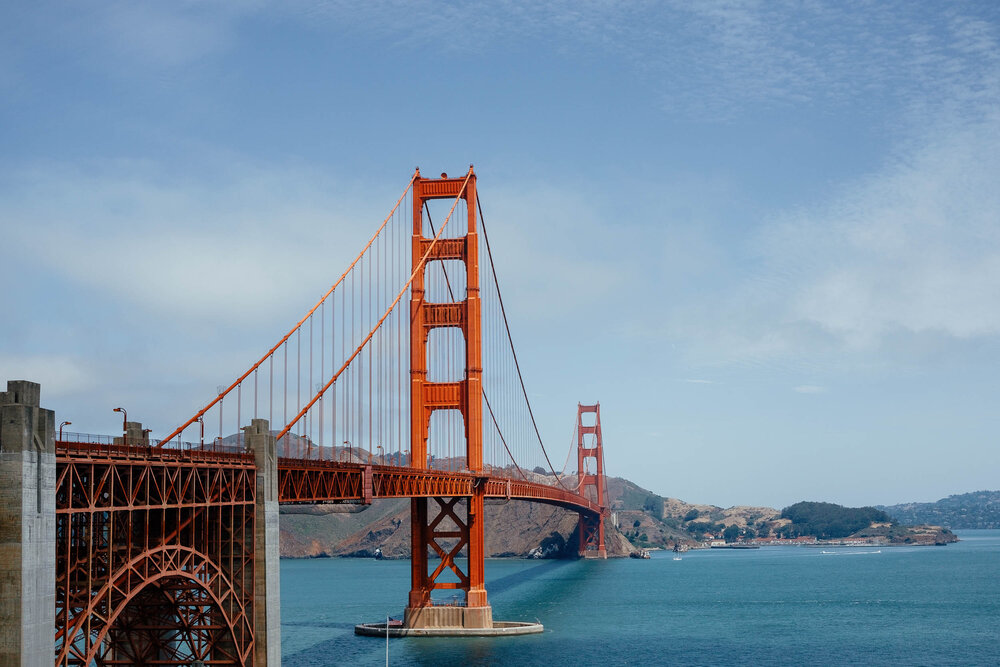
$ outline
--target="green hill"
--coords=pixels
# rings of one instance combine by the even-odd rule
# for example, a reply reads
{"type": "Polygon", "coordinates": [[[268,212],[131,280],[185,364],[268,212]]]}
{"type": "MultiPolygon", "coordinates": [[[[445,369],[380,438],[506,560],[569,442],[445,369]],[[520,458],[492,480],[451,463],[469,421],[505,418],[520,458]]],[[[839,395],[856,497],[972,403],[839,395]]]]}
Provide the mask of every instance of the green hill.
{"type": "Polygon", "coordinates": [[[792,521],[778,531],[785,537],[814,536],[820,539],[838,539],[847,537],[875,523],[892,523],[889,515],[873,507],[851,508],[831,503],[821,502],[799,502],[783,509],[780,517],[792,521]]]}
{"type": "Polygon", "coordinates": [[[941,525],[953,529],[1000,529],[1000,491],[983,491],[955,495],[930,503],[909,503],[879,507],[900,523],[941,525]]]}

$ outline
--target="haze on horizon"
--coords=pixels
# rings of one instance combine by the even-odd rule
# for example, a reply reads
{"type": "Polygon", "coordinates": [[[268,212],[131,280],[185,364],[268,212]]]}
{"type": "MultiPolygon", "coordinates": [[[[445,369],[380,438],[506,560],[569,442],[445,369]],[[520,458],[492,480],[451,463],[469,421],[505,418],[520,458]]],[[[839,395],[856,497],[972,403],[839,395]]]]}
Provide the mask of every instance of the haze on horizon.
{"type": "Polygon", "coordinates": [[[543,436],[560,462],[569,447],[577,402],[601,401],[608,473],[691,503],[783,506],[805,499],[860,505],[923,501],[996,486],[1000,475],[998,389],[1000,342],[1000,6],[995,3],[702,3],[566,2],[439,5],[425,2],[6,3],[0,10],[0,259],[3,270],[0,378],[41,381],[44,404],[83,433],[116,433],[118,404],[161,436],[188,417],[276,341],[336,278],[390,208],[417,164],[425,174],[458,173],[474,163],[514,337],[543,436]]]}

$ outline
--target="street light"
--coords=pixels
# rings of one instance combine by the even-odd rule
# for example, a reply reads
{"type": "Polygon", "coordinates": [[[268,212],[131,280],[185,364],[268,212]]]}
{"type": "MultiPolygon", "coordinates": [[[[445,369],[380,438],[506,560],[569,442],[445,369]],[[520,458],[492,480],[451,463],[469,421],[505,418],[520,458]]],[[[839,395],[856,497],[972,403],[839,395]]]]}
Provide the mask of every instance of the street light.
{"type": "Polygon", "coordinates": [[[384,464],[384,456],[383,447],[379,444],[377,448],[380,454],[379,459],[380,457],[380,462],[383,466],[384,464]]]}
{"type": "Polygon", "coordinates": [[[350,441],[346,440],[342,443],[347,446],[346,450],[345,451],[345,461],[343,462],[349,462],[351,444],[350,441]]]}
{"type": "Polygon", "coordinates": [[[200,424],[200,449],[204,451],[204,415],[197,417],[197,420],[200,424]]]}
{"type": "Polygon", "coordinates": [[[63,427],[67,425],[71,425],[73,423],[69,421],[63,421],[59,426],[59,441],[63,441],[63,427]]]}
{"type": "Polygon", "coordinates": [[[112,411],[122,413],[123,417],[123,444],[127,445],[127,411],[122,407],[116,407],[112,411]]]}

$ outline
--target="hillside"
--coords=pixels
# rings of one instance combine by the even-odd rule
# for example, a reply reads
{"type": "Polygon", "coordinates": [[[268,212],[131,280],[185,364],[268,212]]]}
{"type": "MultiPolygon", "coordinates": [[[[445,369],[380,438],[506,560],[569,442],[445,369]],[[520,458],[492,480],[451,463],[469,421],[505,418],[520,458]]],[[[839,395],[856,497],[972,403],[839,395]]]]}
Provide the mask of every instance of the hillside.
{"type": "MultiPolygon", "coordinates": [[[[697,548],[722,539],[728,542],[758,539],[777,541],[799,538],[871,540],[889,544],[942,544],[956,540],[949,530],[937,527],[944,522],[937,515],[892,521],[890,508],[846,508],[828,503],[798,503],[781,511],[770,507],[738,506],[728,508],[692,503],[658,495],[622,478],[606,479],[611,516],[605,527],[608,556],[626,556],[639,548],[697,548]]],[[[408,500],[379,500],[370,505],[306,505],[281,507],[281,555],[285,557],[372,556],[378,548],[385,557],[406,558],[410,549],[410,508],[408,500]]],[[[486,501],[486,550],[489,557],[562,557],[575,555],[577,514],[548,505],[521,501],[486,501]]],[[[981,496],[975,511],[968,510],[965,516],[989,516],[983,508],[997,510],[997,505],[983,504],[981,496]]],[[[1000,497],[999,492],[978,492],[993,497],[1000,497]]],[[[532,475],[543,482],[545,475],[532,475]]]]}
{"type": "Polygon", "coordinates": [[[1000,491],[984,491],[955,495],[930,503],[908,503],[889,506],[877,506],[895,520],[905,524],[931,524],[944,526],[953,529],[1000,529],[1000,491]]]}
{"type": "MultiPolygon", "coordinates": [[[[408,558],[410,553],[410,504],[408,500],[378,500],[367,506],[319,505],[281,506],[281,557],[311,557],[344,556],[371,557],[377,548],[387,558],[408,558]],[[353,512],[340,511],[341,506],[355,508],[353,512]]],[[[513,500],[509,501],[487,501],[485,508],[485,545],[487,557],[565,557],[575,555],[578,516],[572,512],[544,504],[513,500]]],[[[636,548],[611,525],[606,530],[606,545],[609,556],[627,556],[636,548]]]]}

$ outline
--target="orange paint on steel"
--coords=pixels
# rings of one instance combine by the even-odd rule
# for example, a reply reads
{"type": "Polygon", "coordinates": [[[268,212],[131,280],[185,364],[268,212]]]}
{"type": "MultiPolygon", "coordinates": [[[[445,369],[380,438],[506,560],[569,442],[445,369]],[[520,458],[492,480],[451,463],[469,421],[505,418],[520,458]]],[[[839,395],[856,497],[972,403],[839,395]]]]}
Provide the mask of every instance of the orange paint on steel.
{"type": "MultiPolygon", "coordinates": [[[[277,441],[283,438],[292,428],[326,392],[361,352],[393,311],[402,298],[407,288],[414,284],[418,275],[422,285],[423,268],[426,262],[436,247],[442,233],[447,225],[455,206],[453,206],[434,239],[428,241],[428,247],[411,273],[410,277],[401,289],[392,303],[372,329],[338,370],[330,379],[283,429],[276,436],[277,441]]],[[[470,166],[470,171],[463,182],[461,191],[465,190],[465,186],[472,178],[474,186],[474,176],[470,166]]],[[[417,170],[413,183],[419,179],[419,170],[417,170]]],[[[411,321],[411,337],[413,325],[411,321]]]]}
{"type": "MultiPolygon", "coordinates": [[[[554,505],[596,517],[603,510],[596,502],[557,486],[498,477],[482,477],[472,473],[426,469],[372,465],[372,499],[394,498],[474,496],[477,485],[483,487],[483,498],[523,499],[554,505]]],[[[279,499],[281,503],[298,502],[360,502],[364,496],[362,481],[366,464],[287,458],[280,458],[278,463],[279,475],[279,499]]]]}
{"type": "Polygon", "coordinates": [[[344,280],[376,240],[393,216],[412,186],[412,179],[382,224],[351,264],[321,298],[299,321],[293,328],[260,359],[226,389],[195,415],[160,441],[157,447],[161,447],[182,432],[206,413],[255,371],[283,345],[316,311],[344,280]]]}
{"type": "MultiPolygon", "coordinates": [[[[452,178],[428,179],[416,174],[413,181],[413,230],[411,244],[412,265],[416,267],[411,285],[410,316],[410,355],[411,373],[410,400],[412,465],[425,470],[428,466],[427,447],[431,417],[435,410],[457,410],[463,415],[466,443],[466,467],[474,474],[481,472],[483,467],[482,404],[482,344],[478,238],[476,221],[477,199],[476,178],[471,166],[464,180],[452,178]],[[427,342],[431,330],[444,327],[460,328],[465,338],[465,376],[457,382],[428,382],[427,342]],[[428,258],[436,260],[463,260],[466,272],[466,299],[445,304],[429,304],[425,301],[424,266],[428,258]],[[427,200],[455,198],[452,212],[460,199],[466,201],[468,226],[464,237],[438,244],[439,230],[433,242],[423,235],[423,212],[427,200]]],[[[477,477],[473,483],[464,522],[453,513],[454,500],[433,496],[440,509],[432,519],[425,496],[411,500],[411,587],[408,608],[430,607],[432,590],[457,588],[465,591],[467,607],[488,607],[484,573],[483,501],[486,488],[485,479],[477,477]],[[458,545],[446,553],[436,541],[443,536],[435,527],[446,516],[457,526],[458,545]],[[468,549],[468,572],[462,572],[452,557],[462,545],[468,549]],[[441,562],[433,572],[428,573],[428,547],[438,553],[441,562]],[[459,577],[459,583],[438,582],[438,576],[447,569],[459,577]]]]}
{"type": "Polygon", "coordinates": [[[181,452],[140,447],[61,442],[56,451],[56,598],[55,665],[147,663],[151,657],[161,664],[188,664],[197,659],[216,664],[247,664],[253,651],[255,503],[256,481],[253,457],[238,454],[197,456],[206,452],[181,452]],[[139,637],[130,636],[130,620],[138,616],[149,619],[139,637]]]}
{"type": "Polygon", "coordinates": [[[602,432],[600,417],[600,403],[593,405],[578,405],[577,425],[579,493],[587,498],[588,490],[592,490],[597,504],[601,509],[601,514],[596,517],[590,514],[581,513],[579,523],[579,552],[581,556],[590,551],[596,551],[599,558],[606,558],[605,534],[603,518],[606,511],[602,432]],[[595,423],[591,426],[583,426],[583,415],[592,412],[595,416],[595,423]],[[595,473],[587,472],[586,460],[591,458],[595,460],[595,473]],[[594,446],[587,446],[584,435],[594,435],[594,446]]]}

